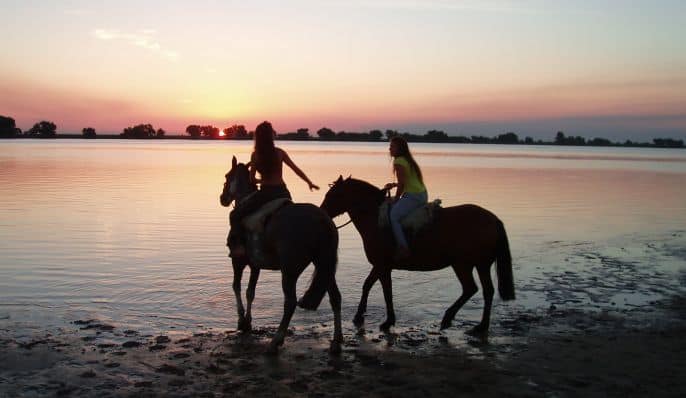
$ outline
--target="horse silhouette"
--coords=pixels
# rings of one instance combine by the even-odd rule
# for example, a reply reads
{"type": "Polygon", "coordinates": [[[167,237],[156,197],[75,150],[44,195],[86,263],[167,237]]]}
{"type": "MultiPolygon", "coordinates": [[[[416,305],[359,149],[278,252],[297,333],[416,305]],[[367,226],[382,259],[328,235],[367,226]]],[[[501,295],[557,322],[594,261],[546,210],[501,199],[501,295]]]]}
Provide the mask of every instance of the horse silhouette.
{"type": "Polygon", "coordinates": [[[462,295],[446,310],[441,323],[441,330],[450,327],[457,312],[478,290],[472,272],[475,267],[481,282],[485,304],[481,322],[467,333],[485,335],[489,328],[494,289],[490,271],[491,264],[496,260],[499,292],[503,300],[515,299],[512,266],[508,238],[502,223],[492,212],[472,204],[436,209],[433,221],[410,241],[411,256],[400,264],[394,260],[395,245],[391,233],[384,230],[378,224],[379,206],[385,199],[387,191],[378,188],[364,181],[340,176],[330,187],[320,207],[332,218],[347,212],[362,238],[365,255],[373,267],[363,285],[363,291],[353,323],[360,327],[364,321],[369,291],[376,281],[380,279],[386,304],[387,318],[380,326],[380,330],[387,330],[395,324],[391,277],[391,270],[430,271],[452,267],[462,285],[462,295]]]}
{"type": "MultiPolygon", "coordinates": [[[[316,310],[327,292],[334,314],[334,334],[330,349],[332,353],[340,353],[343,337],[341,327],[341,297],[335,278],[338,244],[338,232],[330,217],[322,210],[313,204],[293,203],[284,206],[274,212],[264,226],[263,239],[263,249],[272,262],[258,266],[252,263],[248,254],[241,258],[232,258],[234,275],[233,288],[236,297],[238,317],[238,329],[248,333],[251,329],[251,308],[255,295],[255,289],[261,268],[281,271],[284,300],[284,309],[283,316],[277,331],[269,345],[268,352],[276,353],[284,341],[291,318],[297,304],[306,309],[316,310]],[[301,300],[297,303],[296,292],[296,283],[299,276],[310,263],[314,263],[315,269],[311,283],[301,300]],[[246,266],[250,266],[251,274],[246,294],[247,302],[247,312],[244,308],[241,296],[241,277],[246,266]]],[[[248,165],[237,162],[235,155],[232,160],[232,168],[225,176],[225,183],[220,199],[221,204],[227,208],[234,200],[238,204],[258,188],[250,181],[248,165]]]]}

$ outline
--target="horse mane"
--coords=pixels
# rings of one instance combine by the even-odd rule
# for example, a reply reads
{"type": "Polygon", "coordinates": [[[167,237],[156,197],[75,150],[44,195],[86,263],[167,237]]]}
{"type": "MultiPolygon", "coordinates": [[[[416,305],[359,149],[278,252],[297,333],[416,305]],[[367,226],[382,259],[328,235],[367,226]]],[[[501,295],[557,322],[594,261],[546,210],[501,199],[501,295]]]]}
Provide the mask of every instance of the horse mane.
{"type": "Polygon", "coordinates": [[[349,177],[344,180],[347,184],[351,185],[355,191],[357,195],[374,198],[379,204],[383,199],[385,195],[383,190],[365,181],[349,177]]]}
{"type": "MultiPolygon", "coordinates": [[[[249,192],[248,193],[255,191],[257,188],[256,184],[252,183],[250,179],[250,173],[249,168],[250,162],[246,163],[237,163],[234,168],[236,175],[239,180],[243,180],[244,183],[247,184],[249,192]]],[[[228,179],[228,173],[227,176],[228,179]]]]}
{"type": "Polygon", "coordinates": [[[250,163],[249,162],[245,164],[243,163],[238,163],[236,166],[236,171],[240,174],[238,175],[243,175],[247,176],[248,180],[250,178],[250,174],[249,167],[250,163]]]}

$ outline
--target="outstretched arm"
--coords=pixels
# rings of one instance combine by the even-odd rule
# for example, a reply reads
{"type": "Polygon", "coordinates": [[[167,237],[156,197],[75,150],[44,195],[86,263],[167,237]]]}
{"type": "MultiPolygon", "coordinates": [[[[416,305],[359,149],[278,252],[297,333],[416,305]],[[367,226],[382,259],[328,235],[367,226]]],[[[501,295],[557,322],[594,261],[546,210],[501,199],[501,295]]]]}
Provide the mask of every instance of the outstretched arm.
{"type": "Polygon", "coordinates": [[[285,151],[282,150],[283,156],[283,161],[302,179],[308,184],[310,190],[317,189],[318,191],[319,187],[310,181],[310,180],[301,169],[298,168],[285,151]]]}

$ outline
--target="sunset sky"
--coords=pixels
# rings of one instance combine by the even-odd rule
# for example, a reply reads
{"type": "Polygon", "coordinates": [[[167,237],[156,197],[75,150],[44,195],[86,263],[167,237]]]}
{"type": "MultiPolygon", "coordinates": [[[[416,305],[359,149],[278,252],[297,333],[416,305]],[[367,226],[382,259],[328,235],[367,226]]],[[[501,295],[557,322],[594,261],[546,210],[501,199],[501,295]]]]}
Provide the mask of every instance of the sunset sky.
{"type": "Polygon", "coordinates": [[[335,130],[364,131],[374,128],[424,133],[428,129],[441,129],[452,135],[496,135],[507,131],[550,140],[559,129],[569,135],[644,140],[660,137],[686,138],[686,1],[541,0],[537,1],[402,0],[188,1],[83,1],[1,0],[0,5],[0,115],[12,116],[22,130],[43,119],[56,122],[59,132],[77,132],[90,125],[100,133],[114,132],[138,123],[151,123],[172,133],[182,133],[188,124],[213,124],[220,127],[243,123],[251,130],[261,120],[270,120],[281,133],[307,126],[312,132],[325,125],[335,130]]]}

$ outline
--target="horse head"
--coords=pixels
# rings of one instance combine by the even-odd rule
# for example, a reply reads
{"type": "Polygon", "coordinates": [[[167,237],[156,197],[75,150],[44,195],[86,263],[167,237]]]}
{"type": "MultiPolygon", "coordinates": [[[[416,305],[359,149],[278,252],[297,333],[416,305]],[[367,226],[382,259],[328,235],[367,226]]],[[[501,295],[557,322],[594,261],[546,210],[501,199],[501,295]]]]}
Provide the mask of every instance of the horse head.
{"type": "Polygon", "coordinates": [[[377,207],[383,201],[386,191],[380,189],[364,181],[355,179],[349,177],[345,179],[340,175],[338,179],[329,185],[329,189],[320,207],[332,218],[347,212],[354,211],[369,206],[373,206],[377,207]]]}
{"type": "Polygon", "coordinates": [[[232,201],[238,202],[245,197],[256,190],[256,185],[250,181],[250,173],[247,164],[239,163],[234,155],[232,161],[232,167],[226,175],[223,190],[220,196],[221,205],[226,207],[230,205],[232,201]]]}

